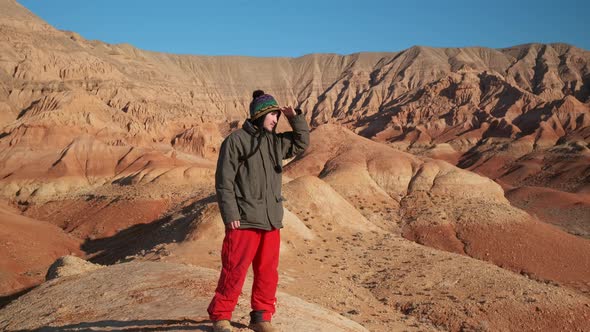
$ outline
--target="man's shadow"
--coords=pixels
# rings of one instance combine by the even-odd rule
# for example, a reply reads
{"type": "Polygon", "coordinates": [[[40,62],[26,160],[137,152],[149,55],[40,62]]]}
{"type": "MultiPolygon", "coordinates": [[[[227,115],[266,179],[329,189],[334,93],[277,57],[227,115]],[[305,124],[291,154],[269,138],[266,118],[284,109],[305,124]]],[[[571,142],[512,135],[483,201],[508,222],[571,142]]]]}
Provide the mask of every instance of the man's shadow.
{"type": "MultiPolygon", "coordinates": [[[[127,321],[111,320],[107,320],[92,322],[84,322],[60,326],[45,326],[31,330],[13,330],[13,332],[49,332],[74,331],[79,332],[102,331],[123,331],[127,332],[154,331],[213,331],[212,326],[212,321],[207,319],[201,320],[182,319],[180,320],[133,320],[127,321]]],[[[234,322],[230,323],[236,328],[248,328],[244,324],[234,322]]]]}

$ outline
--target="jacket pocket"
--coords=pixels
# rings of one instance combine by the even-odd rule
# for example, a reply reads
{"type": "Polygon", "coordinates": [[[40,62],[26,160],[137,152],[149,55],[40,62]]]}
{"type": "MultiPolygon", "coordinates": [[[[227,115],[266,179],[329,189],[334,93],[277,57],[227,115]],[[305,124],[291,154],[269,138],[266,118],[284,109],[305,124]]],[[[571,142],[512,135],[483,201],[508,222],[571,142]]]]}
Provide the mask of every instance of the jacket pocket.
{"type": "Polygon", "coordinates": [[[252,198],[242,197],[237,196],[236,198],[241,220],[245,220],[251,222],[262,222],[264,219],[263,211],[264,213],[266,210],[262,200],[257,200],[252,198]]]}
{"type": "Polygon", "coordinates": [[[282,222],[282,220],[284,216],[283,204],[281,203],[285,200],[283,196],[275,194],[275,198],[276,202],[272,204],[271,203],[270,211],[271,217],[274,222],[278,222],[280,225],[282,222]]]}

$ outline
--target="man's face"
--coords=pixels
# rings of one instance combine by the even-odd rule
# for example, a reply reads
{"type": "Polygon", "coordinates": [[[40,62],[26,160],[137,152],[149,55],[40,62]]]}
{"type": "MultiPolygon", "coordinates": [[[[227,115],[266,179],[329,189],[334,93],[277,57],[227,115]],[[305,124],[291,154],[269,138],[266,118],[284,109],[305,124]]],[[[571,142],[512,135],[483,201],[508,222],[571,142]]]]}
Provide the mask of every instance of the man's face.
{"type": "Polygon", "coordinates": [[[278,111],[273,111],[271,112],[266,114],[265,117],[263,124],[263,128],[269,132],[271,132],[278,122],[278,120],[280,112],[278,111]]]}

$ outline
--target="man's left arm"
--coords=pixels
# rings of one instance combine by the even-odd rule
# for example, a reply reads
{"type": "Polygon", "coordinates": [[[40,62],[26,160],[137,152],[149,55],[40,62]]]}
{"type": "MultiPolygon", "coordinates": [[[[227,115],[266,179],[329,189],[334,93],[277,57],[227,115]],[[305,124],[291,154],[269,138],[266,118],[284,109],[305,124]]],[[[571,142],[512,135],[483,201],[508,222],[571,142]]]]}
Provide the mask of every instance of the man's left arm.
{"type": "Polygon", "coordinates": [[[310,141],[310,130],[304,115],[300,109],[294,109],[291,107],[283,107],[281,110],[287,119],[293,130],[288,132],[281,133],[277,135],[280,139],[282,156],[283,159],[289,159],[304,152],[309,145],[310,141]]]}

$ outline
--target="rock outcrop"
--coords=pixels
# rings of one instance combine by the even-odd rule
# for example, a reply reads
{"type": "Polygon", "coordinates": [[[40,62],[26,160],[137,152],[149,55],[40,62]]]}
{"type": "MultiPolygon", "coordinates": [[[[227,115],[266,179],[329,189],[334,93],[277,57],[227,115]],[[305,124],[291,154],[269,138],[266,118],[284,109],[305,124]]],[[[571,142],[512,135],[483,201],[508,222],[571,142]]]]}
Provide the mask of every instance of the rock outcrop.
{"type": "Polygon", "coordinates": [[[77,275],[81,274],[101,268],[100,265],[90,263],[85,260],[75,256],[63,256],[58,259],[50,266],[48,270],[45,278],[47,281],[55,279],[64,277],[77,275]]]}
{"type": "MultiPolygon", "coordinates": [[[[39,330],[102,329],[125,328],[164,330],[208,329],[211,324],[206,315],[206,310],[215,288],[218,272],[202,268],[170,263],[140,262],[131,262],[102,268],[96,267],[93,271],[64,278],[50,280],[11,303],[0,312],[0,330],[39,330]]],[[[368,331],[360,325],[336,313],[284,293],[279,293],[277,297],[280,304],[281,315],[277,315],[274,323],[277,327],[290,331],[368,331]]],[[[234,323],[238,330],[246,331],[249,320],[249,292],[245,292],[234,314],[234,323]]]]}

